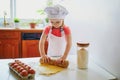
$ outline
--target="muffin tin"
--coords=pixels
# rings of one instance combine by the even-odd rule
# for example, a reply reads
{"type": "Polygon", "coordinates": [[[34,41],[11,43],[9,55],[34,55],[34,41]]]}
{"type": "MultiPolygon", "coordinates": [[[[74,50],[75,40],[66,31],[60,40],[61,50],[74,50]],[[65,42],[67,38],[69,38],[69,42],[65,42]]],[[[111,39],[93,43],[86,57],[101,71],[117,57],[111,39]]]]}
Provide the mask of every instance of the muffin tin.
{"type": "Polygon", "coordinates": [[[11,70],[16,74],[23,80],[34,80],[35,76],[35,70],[30,67],[30,66],[24,63],[19,60],[16,60],[13,62],[8,63],[9,67],[10,71],[11,70]]]}

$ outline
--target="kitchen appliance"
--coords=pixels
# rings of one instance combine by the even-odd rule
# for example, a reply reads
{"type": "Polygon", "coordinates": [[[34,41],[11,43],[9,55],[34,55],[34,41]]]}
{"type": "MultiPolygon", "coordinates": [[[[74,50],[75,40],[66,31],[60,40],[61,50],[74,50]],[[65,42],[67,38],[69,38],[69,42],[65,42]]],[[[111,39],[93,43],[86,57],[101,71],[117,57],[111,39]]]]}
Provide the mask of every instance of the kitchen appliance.
{"type": "Polygon", "coordinates": [[[41,34],[43,33],[22,33],[22,40],[40,40],[41,34]]]}

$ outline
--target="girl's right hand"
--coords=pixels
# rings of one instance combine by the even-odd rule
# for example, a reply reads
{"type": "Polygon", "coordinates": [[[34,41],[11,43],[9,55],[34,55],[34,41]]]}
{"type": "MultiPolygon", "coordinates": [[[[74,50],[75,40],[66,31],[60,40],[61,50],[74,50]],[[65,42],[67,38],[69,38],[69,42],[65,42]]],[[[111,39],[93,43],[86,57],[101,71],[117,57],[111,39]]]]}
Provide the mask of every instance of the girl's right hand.
{"type": "Polygon", "coordinates": [[[50,61],[50,57],[46,56],[48,55],[45,55],[41,56],[41,57],[44,63],[48,63],[50,61]]]}

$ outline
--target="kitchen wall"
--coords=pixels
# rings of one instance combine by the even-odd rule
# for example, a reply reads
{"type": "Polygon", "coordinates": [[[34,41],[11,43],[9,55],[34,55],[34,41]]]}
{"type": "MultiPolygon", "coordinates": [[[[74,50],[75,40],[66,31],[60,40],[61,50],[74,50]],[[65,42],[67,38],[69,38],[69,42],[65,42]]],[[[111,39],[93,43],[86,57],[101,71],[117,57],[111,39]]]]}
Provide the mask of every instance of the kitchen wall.
{"type": "Polygon", "coordinates": [[[89,56],[99,65],[109,72],[114,75],[120,80],[120,61],[119,63],[120,55],[120,35],[119,37],[120,31],[120,0],[65,0],[68,5],[65,6],[69,9],[69,15],[66,17],[65,22],[66,24],[70,26],[72,32],[73,44],[71,52],[71,54],[76,54],[76,42],[79,41],[86,42],[90,42],[89,51],[89,56]]]}

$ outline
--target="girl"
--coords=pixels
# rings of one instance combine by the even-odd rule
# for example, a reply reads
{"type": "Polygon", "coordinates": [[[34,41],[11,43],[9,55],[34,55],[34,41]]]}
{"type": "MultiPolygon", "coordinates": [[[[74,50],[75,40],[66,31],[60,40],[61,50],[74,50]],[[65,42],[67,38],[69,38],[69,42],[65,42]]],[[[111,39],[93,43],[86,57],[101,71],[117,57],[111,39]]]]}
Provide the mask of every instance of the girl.
{"type": "Polygon", "coordinates": [[[63,6],[59,5],[54,5],[56,6],[50,7],[45,8],[45,12],[47,13],[50,25],[46,26],[44,30],[43,31],[39,45],[40,47],[40,52],[41,58],[43,58],[44,62],[47,62],[45,63],[49,62],[51,56],[60,57],[57,59],[57,63],[62,63],[67,57],[71,47],[71,33],[69,27],[64,24],[64,20],[65,16],[69,13],[68,12],[63,6]],[[47,38],[48,42],[48,47],[47,56],[44,49],[44,45],[47,38]]]}

